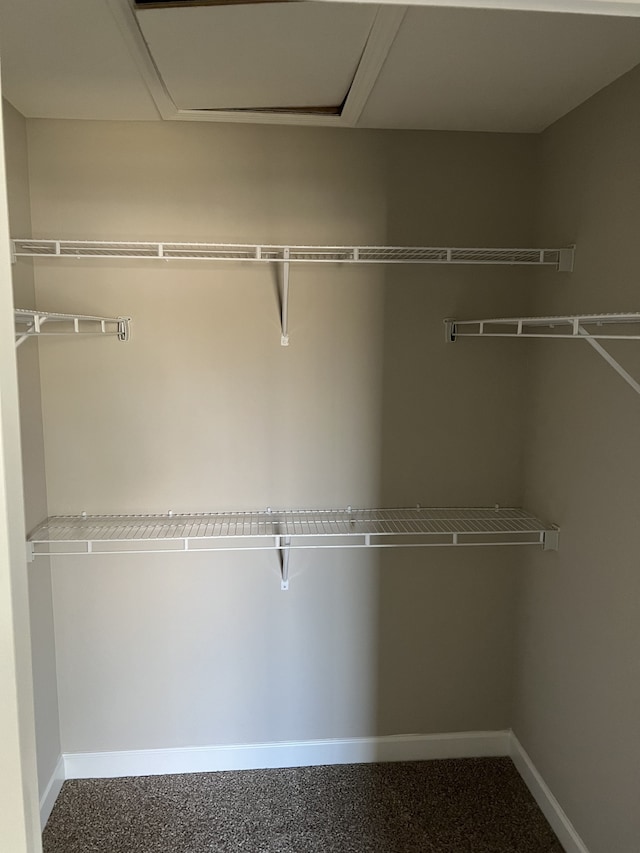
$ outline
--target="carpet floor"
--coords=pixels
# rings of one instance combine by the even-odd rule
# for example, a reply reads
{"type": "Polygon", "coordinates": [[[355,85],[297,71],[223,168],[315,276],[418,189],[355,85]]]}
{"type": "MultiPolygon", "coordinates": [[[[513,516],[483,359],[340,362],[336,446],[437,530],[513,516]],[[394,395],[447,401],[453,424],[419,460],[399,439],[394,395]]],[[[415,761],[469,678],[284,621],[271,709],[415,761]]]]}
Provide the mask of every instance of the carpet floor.
{"type": "Polygon", "coordinates": [[[44,853],[273,853],[562,853],[562,848],[508,757],[299,768],[71,781],[66,781],[43,834],[44,853]]]}

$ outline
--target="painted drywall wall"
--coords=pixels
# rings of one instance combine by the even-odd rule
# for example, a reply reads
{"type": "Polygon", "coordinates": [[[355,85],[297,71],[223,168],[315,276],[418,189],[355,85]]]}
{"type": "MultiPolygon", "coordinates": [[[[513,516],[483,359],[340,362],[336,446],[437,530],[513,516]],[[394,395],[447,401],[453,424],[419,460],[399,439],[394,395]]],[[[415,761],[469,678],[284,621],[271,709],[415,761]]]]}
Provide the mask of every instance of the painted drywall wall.
{"type": "MultiPolygon", "coordinates": [[[[150,512],[421,503],[520,503],[520,365],[492,351],[481,365],[445,346],[441,319],[454,312],[524,303],[528,271],[419,268],[391,273],[378,267],[293,267],[289,348],[281,348],[274,273],[265,267],[178,262],[37,261],[36,282],[39,308],[133,316],[132,340],[51,340],[40,342],[48,499],[51,513],[150,512]],[[491,379],[490,404],[477,388],[491,379]]],[[[372,553],[312,550],[292,557],[290,592],[281,593],[274,553],[55,558],[53,572],[63,751],[109,750],[359,736],[420,731],[499,729],[509,725],[515,552],[504,549],[372,553]]],[[[529,138],[363,132],[244,126],[29,121],[28,126],[34,235],[46,237],[336,243],[523,244],[530,236],[532,212],[521,200],[532,191],[529,138]]]]}
{"type": "MultiPolygon", "coordinates": [[[[527,498],[561,526],[561,549],[556,555],[528,555],[518,621],[520,631],[515,732],[592,853],[628,853],[638,849],[640,830],[637,796],[640,784],[640,677],[640,578],[638,564],[637,486],[640,476],[640,458],[637,451],[640,398],[587,344],[573,341],[526,342],[531,362],[532,384],[526,464],[527,498]]],[[[639,311],[637,230],[640,226],[639,119],[640,72],[637,68],[549,129],[541,139],[540,239],[577,242],[576,271],[558,288],[539,282],[537,313],[639,311]]],[[[636,378],[640,378],[640,351],[637,344],[617,342],[606,346],[636,378]]]]}
{"type": "MultiPolygon", "coordinates": [[[[60,743],[50,562],[46,559],[31,565],[28,572],[33,663],[39,789],[41,797],[49,783],[61,754],[60,743]]],[[[48,515],[47,511],[38,342],[34,340],[23,343],[17,351],[19,386],[22,459],[24,483],[26,529],[30,530],[48,515]]],[[[30,201],[26,129],[26,121],[8,102],[4,101],[5,148],[7,164],[7,188],[11,235],[31,235],[30,201]]],[[[26,258],[12,265],[14,300],[17,307],[31,308],[35,306],[35,288],[32,262],[26,258]]]]}
{"type": "MultiPolygon", "coordinates": [[[[489,344],[481,353],[463,345],[444,343],[443,318],[484,316],[522,310],[532,284],[531,270],[506,268],[457,268],[406,266],[386,269],[382,420],[381,492],[383,505],[521,505],[521,354],[507,362],[500,347],[489,344]]],[[[517,583],[517,549],[447,549],[423,552],[394,551],[383,554],[379,586],[378,641],[379,673],[376,705],[381,730],[434,732],[511,725],[513,583],[517,583]]],[[[387,135],[387,241],[393,245],[529,245],[533,229],[533,210],[522,201],[532,196],[531,165],[535,152],[535,138],[508,135],[413,132],[387,135]]]]}
{"type": "Polygon", "coordinates": [[[28,592],[25,547],[25,535],[18,404],[17,374],[13,330],[13,301],[11,277],[3,131],[0,117],[0,296],[0,727],[3,735],[2,760],[0,764],[0,836],[3,848],[21,853],[37,853],[41,851],[31,657],[28,592]]]}

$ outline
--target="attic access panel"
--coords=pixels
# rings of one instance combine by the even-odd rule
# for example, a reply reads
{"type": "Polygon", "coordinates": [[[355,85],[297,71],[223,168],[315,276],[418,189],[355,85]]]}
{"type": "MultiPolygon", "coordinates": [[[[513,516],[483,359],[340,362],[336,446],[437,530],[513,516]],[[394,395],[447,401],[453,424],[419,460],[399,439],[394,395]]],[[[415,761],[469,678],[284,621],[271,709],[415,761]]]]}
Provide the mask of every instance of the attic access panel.
{"type": "Polygon", "coordinates": [[[188,5],[146,8],[142,5],[136,6],[136,18],[159,74],[178,110],[235,110],[339,113],[351,86],[376,15],[376,6],[333,3],[263,3],[253,4],[214,5],[196,6],[188,5]]]}

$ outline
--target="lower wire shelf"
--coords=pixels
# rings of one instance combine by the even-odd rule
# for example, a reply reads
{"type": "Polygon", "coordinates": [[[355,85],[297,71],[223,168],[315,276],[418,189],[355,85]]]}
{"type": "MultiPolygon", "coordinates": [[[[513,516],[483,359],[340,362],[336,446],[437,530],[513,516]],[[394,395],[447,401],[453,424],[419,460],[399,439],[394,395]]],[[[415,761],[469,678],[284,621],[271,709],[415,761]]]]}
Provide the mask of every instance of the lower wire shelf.
{"type": "Polygon", "coordinates": [[[296,510],[183,514],[54,516],[47,519],[31,532],[28,538],[34,556],[112,553],[128,553],[193,550],[235,550],[243,547],[250,550],[280,549],[284,537],[290,539],[289,548],[434,546],[451,545],[546,545],[557,536],[558,528],[545,523],[521,508],[489,507],[417,508],[296,510]]]}
{"type": "Polygon", "coordinates": [[[274,550],[280,552],[283,588],[288,584],[288,558],[291,550],[329,548],[381,548],[404,547],[538,545],[547,550],[558,550],[558,528],[542,521],[521,508],[487,507],[461,508],[426,508],[417,506],[408,508],[316,510],[297,510],[151,515],[101,515],[57,516],[48,518],[30,533],[27,544],[29,561],[40,556],[198,552],[232,550],[274,550]]]}

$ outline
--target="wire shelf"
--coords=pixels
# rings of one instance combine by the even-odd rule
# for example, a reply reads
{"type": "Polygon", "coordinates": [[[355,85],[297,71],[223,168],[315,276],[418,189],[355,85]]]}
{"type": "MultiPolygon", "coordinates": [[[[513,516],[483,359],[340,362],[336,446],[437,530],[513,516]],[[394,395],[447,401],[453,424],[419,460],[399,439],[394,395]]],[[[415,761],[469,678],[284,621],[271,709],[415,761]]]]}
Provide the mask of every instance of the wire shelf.
{"type": "Polygon", "coordinates": [[[281,245],[163,242],[139,242],[60,240],[40,240],[31,238],[12,240],[14,258],[23,257],[156,259],[163,259],[262,262],[343,263],[493,264],[547,266],[563,270],[572,269],[574,248],[570,247],[549,249],[529,248],[394,247],[388,246],[291,246],[281,245]]]}
{"type": "Polygon", "coordinates": [[[460,545],[542,545],[547,548],[556,547],[557,528],[544,523],[520,508],[485,507],[465,508],[413,508],[374,509],[294,510],[252,512],[228,512],[193,514],[143,515],[60,516],[48,518],[28,536],[33,556],[109,553],[135,553],[189,550],[259,549],[350,547],[388,547],[460,545]]]}
{"type": "Polygon", "coordinates": [[[27,339],[32,337],[68,335],[88,335],[113,336],[122,341],[129,340],[130,319],[122,317],[115,318],[84,315],[44,312],[27,309],[14,309],[15,342],[17,347],[27,339]]]}
{"type": "Polygon", "coordinates": [[[518,337],[580,339],[588,338],[598,340],[640,340],[640,312],[625,313],[589,314],[540,317],[500,318],[476,320],[445,320],[448,340],[453,341],[460,337],[518,337]]]}

